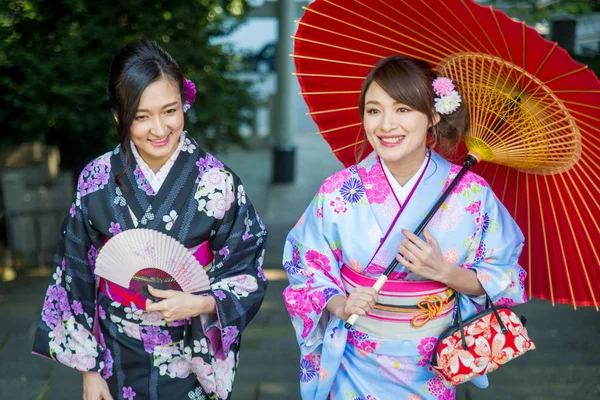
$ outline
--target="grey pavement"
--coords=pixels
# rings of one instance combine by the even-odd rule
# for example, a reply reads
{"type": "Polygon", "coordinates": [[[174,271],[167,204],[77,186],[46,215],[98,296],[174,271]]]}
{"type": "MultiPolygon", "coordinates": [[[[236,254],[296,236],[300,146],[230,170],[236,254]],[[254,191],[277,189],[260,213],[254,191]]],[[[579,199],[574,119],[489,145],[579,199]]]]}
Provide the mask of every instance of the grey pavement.
{"type": "MultiPolygon", "coordinates": [[[[294,184],[271,185],[271,149],[264,147],[251,150],[233,149],[217,156],[236,171],[244,183],[247,193],[269,229],[269,244],[265,261],[266,272],[270,278],[270,286],[262,308],[243,336],[241,358],[232,396],[234,400],[299,399],[298,370],[298,351],[291,325],[283,304],[281,294],[286,284],[280,261],[284,241],[287,234],[311,200],[324,178],[341,167],[322,139],[314,134],[304,133],[297,136],[297,176],[294,184]]],[[[552,307],[549,302],[534,300],[525,305],[517,307],[517,312],[527,316],[529,333],[538,348],[511,362],[490,375],[490,387],[484,391],[469,384],[461,385],[457,399],[464,400],[537,399],[541,400],[570,399],[587,400],[600,399],[600,313],[590,308],[574,310],[571,306],[559,305],[552,307]]],[[[0,286],[0,400],[9,399],[56,400],[81,398],[81,378],[80,373],[30,354],[32,340],[42,304],[47,278],[21,280],[15,284],[0,286]]]]}

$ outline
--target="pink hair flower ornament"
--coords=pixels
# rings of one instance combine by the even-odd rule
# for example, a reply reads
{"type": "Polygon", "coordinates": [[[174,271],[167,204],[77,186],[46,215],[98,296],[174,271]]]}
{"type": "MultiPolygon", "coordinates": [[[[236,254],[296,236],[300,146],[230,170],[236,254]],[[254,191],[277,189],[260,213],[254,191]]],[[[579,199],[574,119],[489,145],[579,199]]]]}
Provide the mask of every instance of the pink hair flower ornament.
{"type": "Polygon", "coordinates": [[[195,85],[192,81],[185,78],[184,79],[184,98],[183,111],[186,112],[190,109],[192,104],[194,103],[196,95],[196,89],[195,85]]]}
{"type": "Polygon", "coordinates": [[[455,89],[455,86],[449,78],[439,77],[432,82],[433,91],[437,97],[434,100],[434,109],[440,114],[447,115],[456,111],[460,106],[462,100],[459,94],[455,89]]]}

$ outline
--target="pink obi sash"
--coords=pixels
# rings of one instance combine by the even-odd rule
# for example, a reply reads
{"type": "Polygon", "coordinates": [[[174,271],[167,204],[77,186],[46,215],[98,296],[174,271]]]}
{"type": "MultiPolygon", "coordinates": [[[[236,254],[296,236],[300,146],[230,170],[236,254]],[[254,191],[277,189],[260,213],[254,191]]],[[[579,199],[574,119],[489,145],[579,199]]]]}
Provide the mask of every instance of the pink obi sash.
{"type": "MultiPolygon", "coordinates": [[[[133,302],[137,308],[145,310],[146,301],[146,297],[114,283],[106,280],[104,278],[98,277],[99,290],[108,298],[121,304],[128,305],[133,302]]],[[[207,270],[211,267],[214,257],[213,253],[210,248],[210,243],[208,240],[188,250],[195,256],[195,257],[203,268],[207,270]]]]}
{"type": "MultiPolygon", "coordinates": [[[[418,281],[393,280],[389,279],[380,290],[377,303],[372,311],[357,320],[354,326],[356,330],[381,338],[400,339],[412,339],[427,336],[436,336],[451,324],[455,300],[454,291],[442,283],[430,280],[418,281]]],[[[372,287],[377,279],[359,273],[344,265],[341,270],[342,279],[346,292],[350,293],[360,286],[367,287],[372,287]]]]}

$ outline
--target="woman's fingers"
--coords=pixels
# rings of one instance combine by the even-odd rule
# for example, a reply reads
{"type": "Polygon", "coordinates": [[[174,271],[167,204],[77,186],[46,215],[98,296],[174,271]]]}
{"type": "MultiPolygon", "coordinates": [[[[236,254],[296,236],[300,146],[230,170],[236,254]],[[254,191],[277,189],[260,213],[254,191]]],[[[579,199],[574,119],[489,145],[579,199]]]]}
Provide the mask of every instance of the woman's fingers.
{"type": "Polygon", "coordinates": [[[113,400],[113,398],[108,390],[106,390],[102,392],[102,396],[101,399],[104,400],[113,400]]]}
{"type": "Polygon", "coordinates": [[[374,306],[376,302],[376,295],[364,293],[359,293],[349,296],[349,301],[355,302],[360,301],[364,302],[371,307],[375,307],[374,306]]]}

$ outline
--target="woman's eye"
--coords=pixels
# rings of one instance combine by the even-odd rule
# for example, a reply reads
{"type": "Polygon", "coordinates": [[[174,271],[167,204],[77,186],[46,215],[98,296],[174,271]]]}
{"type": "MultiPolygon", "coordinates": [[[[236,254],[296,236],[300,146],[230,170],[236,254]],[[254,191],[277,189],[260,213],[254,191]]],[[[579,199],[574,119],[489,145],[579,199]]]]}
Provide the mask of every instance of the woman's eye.
{"type": "Polygon", "coordinates": [[[410,111],[408,108],[402,107],[400,108],[398,108],[397,112],[402,113],[404,113],[410,111]]]}
{"type": "Polygon", "coordinates": [[[379,113],[379,110],[375,109],[368,109],[367,112],[367,114],[370,114],[375,115],[379,113]]]}
{"type": "Polygon", "coordinates": [[[147,116],[139,116],[135,117],[135,119],[136,121],[140,121],[144,120],[147,116]]]}
{"type": "Polygon", "coordinates": [[[175,110],[177,109],[170,109],[166,111],[167,114],[171,114],[177,111],[175,110]]]}

